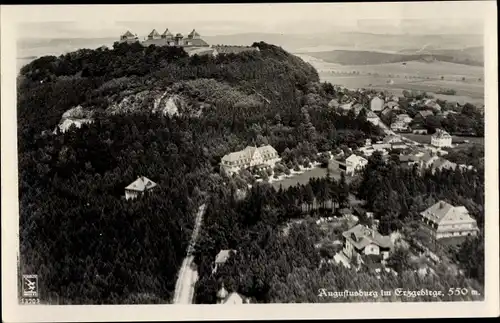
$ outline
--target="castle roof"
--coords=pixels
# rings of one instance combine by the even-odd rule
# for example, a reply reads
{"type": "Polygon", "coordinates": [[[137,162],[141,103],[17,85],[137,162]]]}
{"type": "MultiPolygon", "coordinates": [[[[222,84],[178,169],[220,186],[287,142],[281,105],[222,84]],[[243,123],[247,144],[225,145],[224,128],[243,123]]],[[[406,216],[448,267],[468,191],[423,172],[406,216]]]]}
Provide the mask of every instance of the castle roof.
{"type": "Polygon", "coordinates": [[[134,37],[134,33],[133,35],[128,29],[123,35],[125,37],[134,37]]]}
{"type": "Polygon", "coordinates": [[[149,35],[147,36],[150,37],[158,37],[161,35],[155,30],[157,29],[153,29],[149,35]]]}
{"type": "Polygon", "coordinates": [[[189,33],[188,37],[191,38],[200,37],[200,34],[195,31],[195,29],[193,29],[191,33],[189,33]]]}
{"type": "Polygon", "coordinates": [[[162,35],[163,36],[173,36],[173,35],[169,30],[168,28],[167,28],[162,35]]]}

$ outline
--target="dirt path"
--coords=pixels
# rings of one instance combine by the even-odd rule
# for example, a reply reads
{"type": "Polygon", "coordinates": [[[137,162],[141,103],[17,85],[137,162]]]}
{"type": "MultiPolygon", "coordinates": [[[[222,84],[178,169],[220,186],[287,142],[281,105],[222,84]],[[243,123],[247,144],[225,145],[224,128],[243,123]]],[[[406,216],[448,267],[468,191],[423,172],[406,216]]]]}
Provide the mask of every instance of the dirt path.
{"type": "Polygon", "coordinates": [[[200,205],[200,207],[196,217],[194,230],[188,248],[186,257],[183,261],[181,268],[180,268],[173,299],[173,304],[191,304],[193,300],[194,290],[194,286],[198,278],[198,274],[194,262],[194,256],[192,255],[200,229],[206,208],[206,204],[200,205]]]}

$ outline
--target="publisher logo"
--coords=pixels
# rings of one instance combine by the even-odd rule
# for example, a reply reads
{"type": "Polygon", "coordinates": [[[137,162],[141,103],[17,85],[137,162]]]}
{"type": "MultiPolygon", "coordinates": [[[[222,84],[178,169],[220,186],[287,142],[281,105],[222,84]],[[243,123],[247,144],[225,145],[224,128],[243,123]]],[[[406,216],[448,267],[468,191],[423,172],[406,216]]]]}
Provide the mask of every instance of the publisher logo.
{"type": "Polygon", "coordinates": [[[22,285],[23,297],[38,297],[38,279],[37,275],[23,275],[22,285]]]}

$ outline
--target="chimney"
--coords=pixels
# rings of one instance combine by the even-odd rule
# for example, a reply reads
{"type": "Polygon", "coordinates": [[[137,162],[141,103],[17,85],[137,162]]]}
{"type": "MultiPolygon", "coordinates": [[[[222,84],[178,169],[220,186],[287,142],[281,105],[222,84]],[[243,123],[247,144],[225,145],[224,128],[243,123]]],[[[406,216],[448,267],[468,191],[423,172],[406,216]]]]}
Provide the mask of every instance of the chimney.
{"type": "Polygon", "coordinates": [[[442,201],[439,202],[439,207],[440,209],[444,208],[444,202],[442,201]]]}

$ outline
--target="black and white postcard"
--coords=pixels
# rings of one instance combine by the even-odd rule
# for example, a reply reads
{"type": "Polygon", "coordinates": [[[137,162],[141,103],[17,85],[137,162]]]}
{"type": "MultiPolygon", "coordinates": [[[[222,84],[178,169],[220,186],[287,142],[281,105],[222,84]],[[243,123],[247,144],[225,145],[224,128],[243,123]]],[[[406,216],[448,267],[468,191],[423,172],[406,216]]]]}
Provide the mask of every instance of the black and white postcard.
{"type": "Polygon", "coordinates": [[[498,87],[496,2],[490,1],[429,2],[110,5],[1,6],[2,216],[2,301],[4,322],[116,321],[434,317],[498,316],[498,87]]]}

